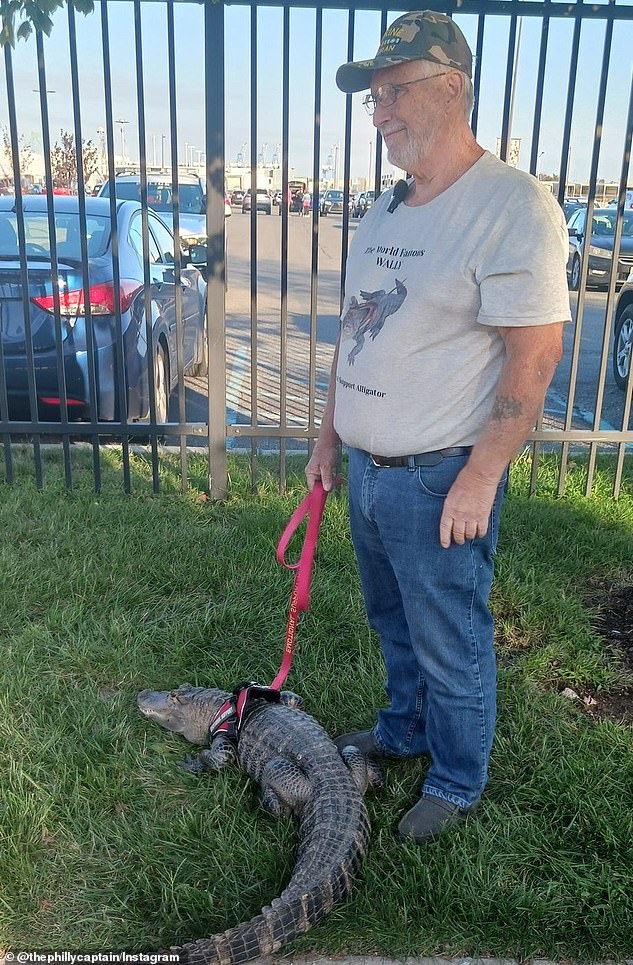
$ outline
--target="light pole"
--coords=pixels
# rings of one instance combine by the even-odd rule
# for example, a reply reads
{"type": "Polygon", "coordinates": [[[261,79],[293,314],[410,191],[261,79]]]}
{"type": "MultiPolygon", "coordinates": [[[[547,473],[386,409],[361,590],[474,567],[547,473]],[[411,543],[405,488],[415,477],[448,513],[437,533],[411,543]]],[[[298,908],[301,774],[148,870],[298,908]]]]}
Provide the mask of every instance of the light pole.
{"type": "Polygon", "coordinates": [[[101,164],[101,175],[107,170],[106,157],[105,134],[105,129],[102,127],[98,127],[96,130],[97,135],[99,136],[100,142],[101,164]]]}
{"type": "Polygon", "coordinates": [[[161,136],[161,170],[164,170],[165,164],[164,152],[166,135],[163,133],[161,136]]]}
{"type": "Polygon", "coordinates": [[[125,147],[125,127],[130,121],[121,118],[116,120],[116,123],[120,126],[121,142],[121,161],[124,166],[126,158],[125,147]]]}
{"type": "Polygon", "coordinates": [[[372,176],[373,150],[373,140],[369,140],[369,158],[368,175],[367,190],[371,190],[372,176]]]}
{"type": "Polygon", "coordinates": [[[523,17],[519,15],[518,22],[518,29],[515,53],[514,57],[512,81],[510,101],[508,132],[508,148],[511,141],[516,87],[520,53],[523,17]]]}

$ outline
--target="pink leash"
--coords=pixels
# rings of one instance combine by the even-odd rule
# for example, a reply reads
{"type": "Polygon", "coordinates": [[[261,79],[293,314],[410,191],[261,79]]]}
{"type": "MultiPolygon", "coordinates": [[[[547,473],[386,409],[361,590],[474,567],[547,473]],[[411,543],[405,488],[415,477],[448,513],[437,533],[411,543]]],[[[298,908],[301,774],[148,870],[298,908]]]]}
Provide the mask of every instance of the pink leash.
{"type": "Polygon", "coordinates": [[[280,564],[291,570],[295,570],[296,574],[290,601],[283,660],[277,675],[271,685],[271,689],[279,690],[288,676],[292,662],[298,614],[309,609],[310,601],[310,586],[315,552],[317,544],[319,529],[328,494],[323,488],[321,482],[316,482],[313,489],[301,502],[290,519],[282,535],[277,548],[277,559],[280,564]],[[308,517],[307,528],[299,562],[290,564],[285,561],[285,553],[291,539],[306,516],[308,517]]]}
{"type": "Polygon", "coordinates": [[[280,564],[296,572],[290,603],[283,659],[278,673],[269,688],[250,681],[238,684],[214,716],[209,726],[209,744],[219,735],[223,735],[237,746],[242,725],[248,717],[252,702],[261,699],[277,703],[280,698],[279,692],[291,668],[298,614],[308,609],[310,602],[310,584],[319,528],[327,497],[321,483],[317,482],[312,491],[307,495],[294,512],[278,544],[277,559],[280,564]],[[288,564],[285,560],[285,552],[291,539],[306,516],[308,520],[303,546],[298,563],[288,564]]]}

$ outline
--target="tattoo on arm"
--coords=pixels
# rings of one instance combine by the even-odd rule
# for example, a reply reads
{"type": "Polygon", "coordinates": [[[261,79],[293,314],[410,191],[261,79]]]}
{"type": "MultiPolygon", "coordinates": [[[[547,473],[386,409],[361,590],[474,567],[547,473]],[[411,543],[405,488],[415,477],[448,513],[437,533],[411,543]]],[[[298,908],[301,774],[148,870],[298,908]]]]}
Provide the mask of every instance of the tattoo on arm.
{"type": "Polygon", "coordinates": [[[513,397],[496,396],[491,415],[492,420],[500,422],[504,420],[516,418],[522,414],[523,409],[520,400],[513,397]]]}

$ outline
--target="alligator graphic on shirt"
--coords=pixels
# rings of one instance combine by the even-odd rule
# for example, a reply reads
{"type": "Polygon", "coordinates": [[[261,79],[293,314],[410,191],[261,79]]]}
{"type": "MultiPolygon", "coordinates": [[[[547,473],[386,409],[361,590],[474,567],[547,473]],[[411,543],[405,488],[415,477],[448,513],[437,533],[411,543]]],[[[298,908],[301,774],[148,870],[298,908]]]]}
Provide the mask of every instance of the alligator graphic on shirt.
{"type": "Polygon", "coordinates": [[[361,303],[355,296],[351,297],[349,306],[342,319],[342,337],[352,339],[355,343],[354,348],[348,353],[347,360],[349,365],[354,365],[355,358],[363,349],[366,336],[374,340],[383,328],[386,318],[398,310],[407,296],[407,290],[403,282],[396,279],[394,288],[390,291],[380,290],[373,292],[360,291],[361,303]]]}

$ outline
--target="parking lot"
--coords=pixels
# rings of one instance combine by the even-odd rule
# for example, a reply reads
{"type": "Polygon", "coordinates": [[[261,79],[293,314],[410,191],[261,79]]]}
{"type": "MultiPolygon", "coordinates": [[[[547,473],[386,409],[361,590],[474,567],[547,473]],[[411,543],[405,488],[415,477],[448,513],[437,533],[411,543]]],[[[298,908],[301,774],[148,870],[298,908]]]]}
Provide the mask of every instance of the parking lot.
{"type": "MultiPolygon", "coordinates": [[[[233,216],[227,220],[228,284],[226,303],[227,333],[227,421],[234,424],[251,422],[251,292],[250,215],[242,215],[240,208],[233,208],[233,216]]],[[[281,220],[275,207],[272,216],[257,214],[257,420],[259,424],[280,424],[281,301],[281,220]]],[[[287,355],[287,425],[305,425],[308,420],[308,384],[310,341],[310,269],[312,253],[312,218],[291,215],[288,220],[287,355]]],[[[318,417],[324,404],[338,325],[342,230],[341,216],[319,218],[318,271],[318,307],[316,333],[316,411],[318,417]]],[[[593,425],[606,320],[607,292],[588,290],[585,297],[577,381],[575,386],[572,428],[582,429],[593,425]]],[[[570,388],[571,361],[576,326],[574,322],[566,327],[564,355],[546,399],[546,424],[562,427],[570,388]]],[[[621,428],[625,394],[615,385],[611,367],[611,336],[609,338],[601,427],[621,428]]],[[[188,378],[188,419],[206,421],[206,382],[188,378]]],[[[572,313],[575,321],[578,294],[571,292],[572,313]]],[[[351,220],[350,241],[358,222],[351,220]]]]}

